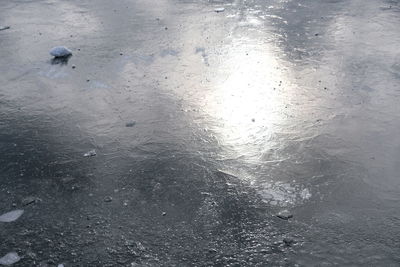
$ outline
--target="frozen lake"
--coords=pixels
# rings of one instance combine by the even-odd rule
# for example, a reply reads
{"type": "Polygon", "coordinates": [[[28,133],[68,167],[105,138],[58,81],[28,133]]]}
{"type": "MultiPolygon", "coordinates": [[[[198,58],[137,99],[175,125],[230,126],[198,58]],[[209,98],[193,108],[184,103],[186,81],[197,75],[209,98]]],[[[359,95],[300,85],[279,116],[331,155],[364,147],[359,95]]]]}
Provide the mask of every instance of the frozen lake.
{"type": "Polygon", "coordinates": [[[17,266],[215,266],[400,266],[400,0],[119,0],[2,0],[0,8],[0,214],[0,258],[17,266]],[[72,57],[53,60],[48,52],[55,46],[67,46],[72,52],[72,57]]]}

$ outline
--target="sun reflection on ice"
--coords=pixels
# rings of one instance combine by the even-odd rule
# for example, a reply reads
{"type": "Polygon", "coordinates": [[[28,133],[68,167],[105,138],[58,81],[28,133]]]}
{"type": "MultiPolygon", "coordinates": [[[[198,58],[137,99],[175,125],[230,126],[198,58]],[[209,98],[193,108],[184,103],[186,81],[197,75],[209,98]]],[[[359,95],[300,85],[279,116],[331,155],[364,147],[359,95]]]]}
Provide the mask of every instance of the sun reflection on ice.
{"type": "Polygon", "coordinates": [[[221,63],[218,69],[218,78],[215,83],[215,87],[207,101],[209,110],[219,122],[214,125],[213,130],[218,133],[219,139],[227,159],[238,159],[236,166],[232,166],[232,170],[243,180],[247,180],[258,192],[263,201],[273,206],[291,206],[300,204],[312,197],[309,189],[290,183],[279,181],[283,178],[285,181],[287,177],[275,177],[257,171],[259,166],[266,164],[265,160],[279,161],[283,159],[265,159],[265,152],[277,148],[276,136],[290,130],[286,128],[291,120],[287,104],[295,101],[298,96],[297,88],[290,77],[277,53],[271,45],[246,38],[234,40],[232,44],[221,53],[221,63]]]}
{"type": "Polygon", "coordinates": [[[273,132],[275,126],[283,121],[286,116],[281,112],[285,107],[284,100],[285,96],[280,90],[282,83],[285,78],[281,72],[279,63],[268,45],[258,44],[254,44],[251,40],[245,39],[239,39],[232,46],[227,48],[219,67],[220,77],[216,84],[216,88],[210,97],[213,101],[207,101],[212,105],[208,107],[213,114],[219,119],[220,123],[215,130],[221,135],[222,143],[227,146],[233,148],[240,155],[245,155],[257,159],[259,156],[260,149],[268,149],[268,140],[273,132]]]}

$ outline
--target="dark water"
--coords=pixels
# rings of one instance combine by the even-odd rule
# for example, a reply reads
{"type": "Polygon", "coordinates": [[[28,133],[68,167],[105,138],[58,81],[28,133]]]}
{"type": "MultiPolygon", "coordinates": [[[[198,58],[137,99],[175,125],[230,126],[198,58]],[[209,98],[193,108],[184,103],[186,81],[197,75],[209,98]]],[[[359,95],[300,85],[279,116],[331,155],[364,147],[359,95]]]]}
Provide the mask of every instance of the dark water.
{"type": "Polygon", "coordinates": [[[0,25],[12,26],[0,32],[0,214],[22,208],[25,214],[12,223],[0,223],[0,257],[16,251],[22,259],[13,266],[109,266],[400,266],[400,2],[396,0],[280,0],[180,1],[176,0],[66,1],[56,0],[4,1],[0,3],[0,25]],[[65,45],[74,52],[68,61],[51,61],[48,51],[55,45],[65,45]],[[286,221],[275,216],[283,209],[289,210],[294,217],[286,221]],[[82,156],[93,148],[97,155],[89,158],[82,156]],[[26,197],[40,198],[25,206],[26,197]],[[216,7],[226,7],[224,12],[214,13],[216,7]]]}

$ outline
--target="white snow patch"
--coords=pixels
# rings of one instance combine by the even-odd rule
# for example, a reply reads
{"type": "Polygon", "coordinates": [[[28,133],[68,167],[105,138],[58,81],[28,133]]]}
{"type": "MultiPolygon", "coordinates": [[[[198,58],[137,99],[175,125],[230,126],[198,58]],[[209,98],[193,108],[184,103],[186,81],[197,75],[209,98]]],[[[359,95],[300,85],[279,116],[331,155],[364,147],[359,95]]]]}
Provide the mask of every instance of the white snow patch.
{"type": "Polygon", "coordinates": [[[0,222],[12,222],[18,219],[24,212],[24,210],[15,210],[13,211],[12,211],[5,213],[0,216],[0,222]]]}
{"type": "Polygon", "coordinates": [[[0,259],[0,265],[11,265],[17,262],[21,259],[16,252],[12,252],[8,253],[0,259]]]}
{"type": "Polygon", "coordinates": [[[259,192],[262,197],[263,201],[267,203],[272,205],[285,207],[303,203],[306,200],[310,199],[312,195],[308,188],[303,187],[298,185],[292,185],[288,183],[280,182],[275,182],[271,183],[266,183],[262,184],[259,188],[259,192]]]}

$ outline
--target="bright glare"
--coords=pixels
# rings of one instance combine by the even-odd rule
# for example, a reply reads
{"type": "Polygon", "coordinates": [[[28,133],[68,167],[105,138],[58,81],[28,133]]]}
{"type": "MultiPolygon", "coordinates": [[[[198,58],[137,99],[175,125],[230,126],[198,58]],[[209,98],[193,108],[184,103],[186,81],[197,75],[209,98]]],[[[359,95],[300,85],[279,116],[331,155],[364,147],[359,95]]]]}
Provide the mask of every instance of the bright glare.
{"type": "Polygon", "coordinates": [[[257,146],[262,142],[267,140],[273,131],[274,125],[281,122],[284,117],[282,111],[285,107],[281,86],[283,79],[280,67],[272,52],[267,45],[255,45],[249,44],[252,40],[238,40],[230,47],[226,48],[227,52],[224,56],[219,70],[221,73],[212,97],[214,101],[207,101],[212,105],[210,109],[221,122],[216,130],[220,133],[223,140],[224,145],[231,146],[240,155],[257,156],[258,152],[257,146]]]}

